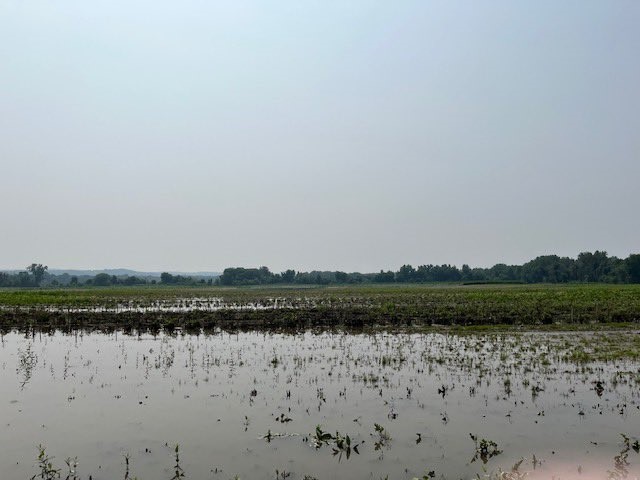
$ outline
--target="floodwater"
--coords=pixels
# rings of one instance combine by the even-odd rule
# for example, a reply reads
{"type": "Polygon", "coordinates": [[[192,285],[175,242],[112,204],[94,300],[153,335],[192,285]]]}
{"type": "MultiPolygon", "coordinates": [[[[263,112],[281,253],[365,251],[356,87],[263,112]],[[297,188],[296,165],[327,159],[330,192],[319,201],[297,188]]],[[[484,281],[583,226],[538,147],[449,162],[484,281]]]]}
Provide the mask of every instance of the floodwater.
{"type": "Polygon", "coordinates": [[[316,306],[327,303],[301,299],[270,298],[259,301],[235,302],[228,302],[221,298],[210,297],[202,298],[190,298],[150,301],[146,299],[131,300],[127,302],[115,302],[111,305],[69,306],[64,305],[12,306],[6,306],[0,305],[0,310],[11,311],[37,311],[41,310],[52,313],[123,313],[127,312],[144,313],[159,313],[172,312],[176,313],[197,312],[212,312],[222,310],[259,310],[285,308],[295,308],[316,306]]]}
{"type": "Polygon", "coordinates": [[[0,479],[28,479],[40,472],[37,465],[38,447],[41,443],[64,479],[67,474],[66,457],[77,458],[77,479],[125,479],[125,457],[129,458],[129,477],[142,480],[175,479],[175,445],[179,444],[179,465],[187,479],[302,479],[306,475],[320,479],[349,478],[376,479],[447,478],[473,478],[511,469],[521,458],[520,472],[530,472],[529,478],[637,478],[640,474],[640,455],[637,451],[640,432],[640,362],[624,360],[605,363],[573,363],[565,360],[580,333],[545,333],[475,335],[387,333],[357,334],[338,332],[283,334],[256,332],[189,335],[125,335],[121,333],[33,334],[5,333],[0,344],[0,479]],[[336,447],[336,437],[350,438],[351,452],[336,447]],[[315,426],[332,435],[319,442],[315,426]]]}
{"type": "Polygon", "coordinates": [[[303,309],[323,307],[340,307],[346,305],[350,307],[369,307],[373,305],[369,299],[356,298],[273,297],[263,298],[259,300],[228,301],[221,297],[191,297],[154,300],[141,298],[124,301],[107,301],[100,305],[75,306],[71,305],[40,305],[16,306],[0,305],[0,311],[27,312],[35,312],[42,311],[52,313],[183,313],[194,312],[213,312],[222,310],[247,311],[287,309],[303,309]]]}

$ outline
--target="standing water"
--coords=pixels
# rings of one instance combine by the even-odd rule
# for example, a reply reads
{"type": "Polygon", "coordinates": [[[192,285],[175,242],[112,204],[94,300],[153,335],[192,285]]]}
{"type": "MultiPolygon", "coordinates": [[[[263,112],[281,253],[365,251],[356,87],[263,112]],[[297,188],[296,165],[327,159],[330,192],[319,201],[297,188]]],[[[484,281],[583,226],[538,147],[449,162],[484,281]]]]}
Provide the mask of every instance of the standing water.
{"type": "Polygon", "coordinates": [[[636,478],[640,471],[640,362],[634,359],[592,360],[581,350],[606,333],[542,333],[463,335],[432,333],[272,333],[257,331],[241,333],[133,335],[80,332],[73,334],[4,334],[0,346],[0,469],[3,479],[28,479],[41,471],[37,461],[40,444],[63,479],[69,473],[65,458],[81,479],[123,479],[136,477],[141,480],[179,478],[179,472],[192,479],[355,478],[369,479],[458,478],[495,475],[502,471],[529,473],[529,478],[636,478]],[[176,444],[179,448],[179,471],[176,467],[176,444]]]}

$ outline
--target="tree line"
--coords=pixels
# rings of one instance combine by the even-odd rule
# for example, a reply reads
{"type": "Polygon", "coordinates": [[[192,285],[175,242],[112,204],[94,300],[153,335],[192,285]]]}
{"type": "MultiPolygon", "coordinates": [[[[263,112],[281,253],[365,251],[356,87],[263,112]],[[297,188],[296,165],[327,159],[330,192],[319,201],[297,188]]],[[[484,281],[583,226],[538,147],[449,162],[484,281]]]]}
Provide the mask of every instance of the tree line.
{"type": "Polygon", "coordinates": [[[213,278],[207,278],[176,275],[164,272],[158,277],[146,277],[131,275],[114,275],[106,273],[99,273],[95,275],[72,275],[65,273],[56,275],[48,272],[48,267],[41,264],[33,264],[22,271],[12,273],[0,272],[0,287],[38,287],[43,286],[52,287],[113,286],[156,285],[156,284],[177,285],[213,285],[213,278]]]}
{"type": "Polygon", "coordinates": [[[280,273],[271,273],[267,267],[253,268],[227,268],[217,280],[222,285],[238,286],[243,285],[294,284],[322,284],[397,283],[461,282],[468,283],[559,283],[582,282],[623,283],[640,283],[640,254],[633,254],[625,259],[609,256],[605,251],[581,252],[576,259],[554,255],[540,256],[522,265],[497,264],[489,268],[472,268],[466,264],[459,268],[454,265],[422,265],[415,267],[406,263],[396,271],[381,271],[377,273],[348,273],[340,271],[323,271],[301,272],[290,270],[280,273]]]}
{"type": "Polygon", "coordinates": [[[619,283],[640,283],[640,254],[631,254],[626,259],[610,256],[604,251],[582,252],[575,259],[553,255],[540,256],[521,265],[497,264],[489,268],[472,268],[466,264],[459,268],[454,265],[422,265],[415,267],[406,263],[396,271],[381,271],[377,273],[367,273],[335,271],[320,271],[302,272],[289,269],[280,273],[273,273],[267,267],[253,268],[234,267],[225,269],[222,275],[214,279],[179,275],[163,272],[159,278],[144,278],[126,275],[118,276],[101,273],[89,278],[81,278],[67,274],[57,275],[50,274],[46,265],[33,263],[23,271],[12,273],[0,272],[0,287],[81,286],[146,285],[150,284],[203,286],[208,285],[239,286],[289,284],[314,285],[380,283],[421,283],[444,282],[473,283],[559,283],[582,282],[619,283]]]}

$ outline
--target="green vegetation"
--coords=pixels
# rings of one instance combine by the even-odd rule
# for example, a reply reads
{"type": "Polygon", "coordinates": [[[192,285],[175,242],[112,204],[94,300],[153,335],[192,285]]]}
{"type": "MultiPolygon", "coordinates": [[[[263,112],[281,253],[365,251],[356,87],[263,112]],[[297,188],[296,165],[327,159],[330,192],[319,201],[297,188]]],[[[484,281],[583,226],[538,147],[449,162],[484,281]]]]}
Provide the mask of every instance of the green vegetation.
{"type": "Polygon", "coordinates": [[[483,464],[486,464],[490,458],[491,458],[502,453],[502,450],[499,449],[497,443],[491,440],[483,438],[479,440],[477,436],[471,433],[470,434],[470,438],[474,441],[475,445],[475,454],[471,462],[472,463],[479,458],[482,460],[483,464]]]}
{"type": "Polygon", "coordinates": [[[640,319],[640,285],[573,284],[563,285],[447,285],[402,284],[398,285],[366,285],[326,287],[211,287],[153,286],[64,289],[0,290],[0,323],[5,326],[128,326],[134,328],[180,328],[185,329],[251,327],[299,328],[340,326],[361,328],[378,327],[464,326],[515,325],[578,325],[596,323],[637,323],[640,319]]]}
{"type": "Polygon", "coordinates": [[[27,271],[33,276],[33,282],[35,286],[40,286],[42,280],[45,274],[48,269],[48,267],[41,264],[32,263],[31,265],[27,267],[27,271]]]}

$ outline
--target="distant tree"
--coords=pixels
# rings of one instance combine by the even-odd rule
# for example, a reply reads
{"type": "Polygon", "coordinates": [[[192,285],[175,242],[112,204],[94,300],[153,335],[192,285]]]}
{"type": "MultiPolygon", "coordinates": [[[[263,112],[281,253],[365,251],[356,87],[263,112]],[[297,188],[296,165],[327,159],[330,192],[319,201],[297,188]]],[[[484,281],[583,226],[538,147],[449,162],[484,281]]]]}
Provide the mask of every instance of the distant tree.
{"type": "Polygon", "coordinates": [[[357,272],[352,272],[354,273],[347,274],[346,281],[348,283],[354,284],[363,283],[367,280],[366,276],[362,274],[357,272]]]}
{"type": "Polygon", "coordinates": [[[471,280],[476,281],[484,281],[488,280],[487,269],[481,268],[474,268],[472,269],[471,270],[471,280]]]}
{"type": "Polygon", "coordinates": [[[48,270],[48,266],[44,266],[41,264],[32,263],[30,266],[26,267],[26,270],[32,274],[35,286],[40,286],[41,281],[44,276],[46,271],[48,270]]]}
{"type": "Polygon", "coordinates": [[[373,281],[377,283],[391,283],[395,282],[395,275],[393,271],[389,271],[385,272],[383,270],[379,270],[381,271],[373,277],[373,281]]]}
{"type": "Polygon", "coordinates": [[[244,268],[240,267],[234,268],[226,268],[220,278],[220,283],[223,285],[255,285],[276,283],[281,277],[271,273],[267,267],[264,266],[259,268],[244,268]]]}
{"type": "Polygon", "coordinates": [[[445,264],[443,265],[433,267],[433,274],[434,280],[438,282],[445,281],[453,282],[461,280],[461,274],[457,267],[452,265],[445,264]]]}
{"type": "MultiPolygon", "coordinates": [[[[492,281],[509,281],[518,280],[515,270],[513,266],[509,266],[503,263],[495,265],[489,269],[489,276],[492,281]]],[[[554,262],[559,257],[554,257],[554,262]]]]}
{"type": "Polygon", "coordinates": [[[264,266],[261,266],[259,270],[259,276],[261,280],[265,283],[266,283],[271,279],[272,275],[268,267],[264,266]]]}
{"type": "Polygon", "coordinates": [[[18,272],[16,286],[25,287],[29,287],[34,285],[33,277],[27,272],[25,271],[20,271],[22,272],[18,272]]]}
{"type": "Polygon", "coordinates": [[[77,286],[78,284],[78,277],[76,276],[72,276],[70,280],[70,285],[73,286],[77,286]]]}
{"type": "Polygon", "coordinates": [[[180,275],[173,275],[167,272],[162,272],[160,278],[160,283],[167,285],[171,284],[176,285],[194,285],[198,283],[192,277],[188,277],[180,275]]]}
{"type": "Polygon", "coordinates": [[[473,278],[473,274],[472,270],[469,266],[468,264],[463,264],[461,271],[462,280],[465,281],[472,280],[473,278]]]}
{"type": "Polygon", "coordinates": [[[111,285],[112,281],[112,278],[109,274],[105,273],[99,273],[94,277],[93,284],[97,286],[106,286],[111,285]]]}
{"type": "Polygon", "coordinates": [[[145,284],[146,280],[142,278],[140,278],[136,276],[127,276],[122,280],[119,282],[123,284],[131,286],[132,285],[141,284],[145,284]]]}
{"type": "Polygon", "coordinates": [[[171,274],[167,272],[162,272],[160,278],[160,282],[163,284],[170,284],[175,283],[174,280],[174,276],[171,274]]]}
{"type": "Polygon", "coordinates": [[[295,279],[296,273],[296,271],[291,269],[285,270],[287,271],[281,273],[281,279],[283,283],[293,283],[295,279]]]}
{"type": "Polygon", "coordinates": [[[629,279],[632,283],[640,283],[640,254],[632,254],[625,260],[626,268],[628,273],[629,279]]]}
{"type": "Polygon", "coordinates": [[[336,271],[335,274],[335,278],[337,283],[347,283],[349,276],[347,273],[340,271],[336,271]]]}
{"type": "Polygon", "coordinates": [[[602,281],[605,276],[609,273],[610,267],[609,260],[605,251],[596,251],[594,252],[583,252],[578,255],[576,262],[577,278],[579,281],[592,282],[602,281]]]}
{"type": "Polygon", "coordinates": [[[419,265],[415,271],[411,272],[411,270],[407,269],[406,266],[400,269],[401,271],[398,272],[398,281],[407,282],[405,281],[422,283],[423,282],[431,282],[435,280],[434,275],[434,265],[419,265]],[[405,278],[406,275],[409,275],[408,279],[405,278]]]}
{"type": "Polygon", "coordinates": [[[409,282],[414,281],[415,274],[416,272],[414,268],[408,264],[404,264],[399,270],[396,275],[396,282],[409,282]]]}
{"type": "Polygon", "coordinates": [[[566,282],[574,279],[574,261],[566,257],[560,257],[556,255],[547,255],[545,256],[540,256],[526,263],[522,267],[522,280],[528,283],[551,283],[566,282]]]}

